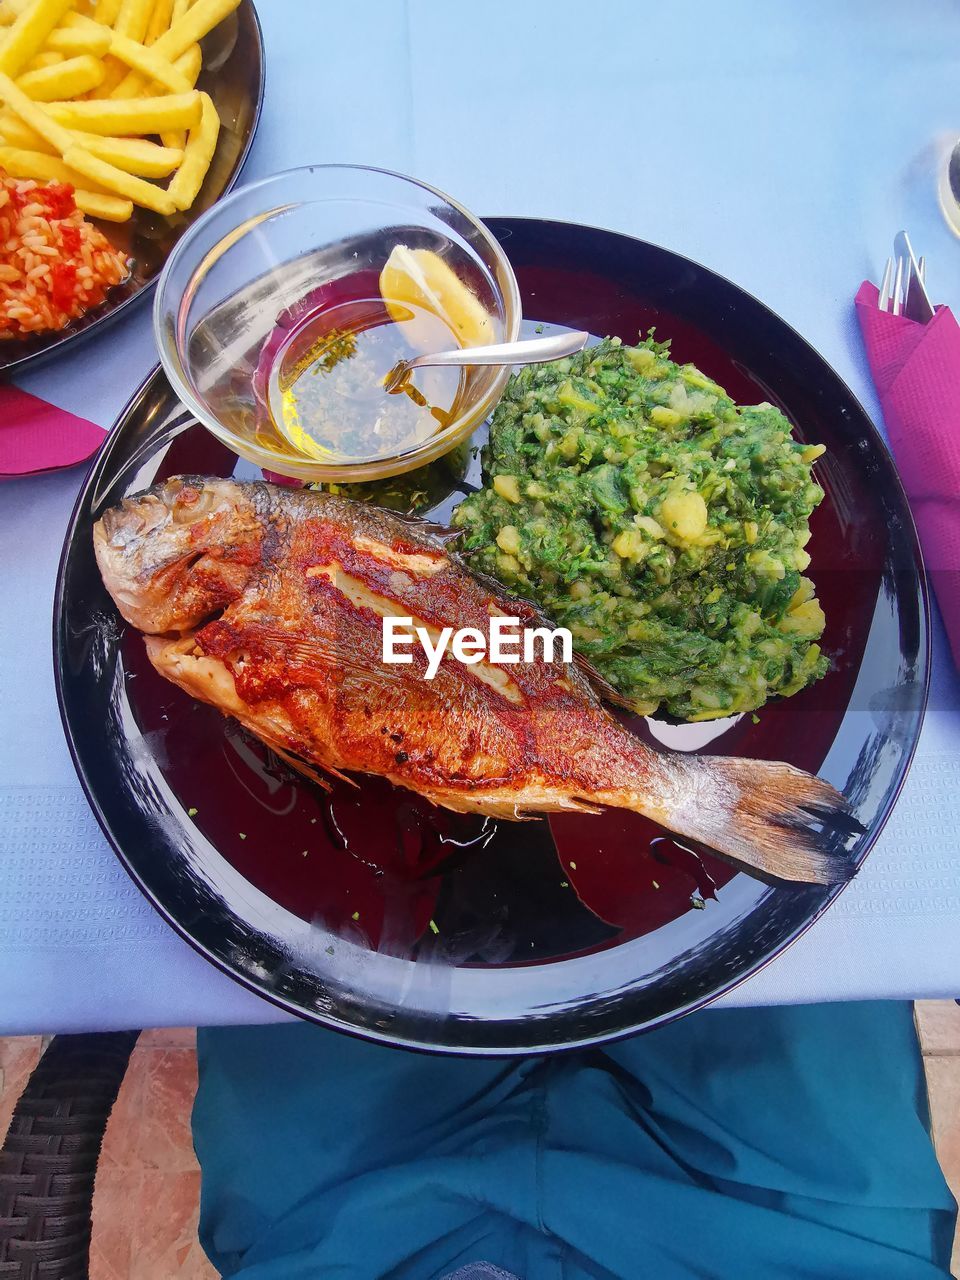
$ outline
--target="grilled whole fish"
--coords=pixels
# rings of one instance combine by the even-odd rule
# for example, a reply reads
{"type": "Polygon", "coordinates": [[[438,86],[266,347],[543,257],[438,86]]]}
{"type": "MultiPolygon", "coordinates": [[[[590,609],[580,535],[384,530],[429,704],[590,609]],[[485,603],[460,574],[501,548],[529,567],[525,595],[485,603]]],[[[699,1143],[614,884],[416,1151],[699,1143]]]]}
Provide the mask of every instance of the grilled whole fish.
{"type": "Polygon", "coordinates": [[[785,764],[721,757],[698,757],[651,750],[607,713],[589,672],[564,662],[464,663],[445,655],[433,680],[425,680],[426,656],[415,644],[409,665],[386,665],[382,658],[383,616],[408,616],[435,636],[444,626],[475,627],[486,636],[491,616],[519,617],[524,627],[543,623],[534,608],[471,574],[433,531],[385,511],[322,493],[192,476],[173,478],[105,512],[94,528],[95,551],[103,580],[124,619],[144,633],[150,661],[165,678],[236,719],[277,751],[328,774],[376,773],[447,808],[518,819],[536,812],[620,807],[637,811],[679,834],[703,843],[765,877],[821,883],[841,882],[853,873],[842,839],[858,829],[841,795],[825,782],[785,764]]]}

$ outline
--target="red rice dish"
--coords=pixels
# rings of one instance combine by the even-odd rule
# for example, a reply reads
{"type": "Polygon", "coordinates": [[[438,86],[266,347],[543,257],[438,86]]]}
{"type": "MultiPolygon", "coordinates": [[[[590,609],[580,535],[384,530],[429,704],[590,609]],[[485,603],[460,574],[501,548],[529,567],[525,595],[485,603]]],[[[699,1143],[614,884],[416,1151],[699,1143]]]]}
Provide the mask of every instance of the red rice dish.
{"type": "Polygon", "coordinates": [[[0,173],[0,341],[60,329],[103,301],[109,289],[125,280],[130,273],[126,258],[112,248],[105,236],[76,208],[72,186],[60,183],[39,184],[35,181],[11,179],[0,173]]]}

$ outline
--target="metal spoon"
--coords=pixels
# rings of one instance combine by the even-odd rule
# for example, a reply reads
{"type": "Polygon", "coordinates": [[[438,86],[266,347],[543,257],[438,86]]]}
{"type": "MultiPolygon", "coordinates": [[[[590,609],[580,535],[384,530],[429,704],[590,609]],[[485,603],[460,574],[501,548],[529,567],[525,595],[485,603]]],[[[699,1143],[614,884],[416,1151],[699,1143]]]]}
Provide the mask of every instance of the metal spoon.
{"type": "Polygon", "coordinates": [[[399,361],[383,380],[388,393],[397,390],[413,369],[424,366],[453,366],[512,365],[538,363],[560,359],[583,350],[589,338],[588,332],[580,331],[543,338],[485,346],[461,348],[417,357],[407,361],[399,361]]]}

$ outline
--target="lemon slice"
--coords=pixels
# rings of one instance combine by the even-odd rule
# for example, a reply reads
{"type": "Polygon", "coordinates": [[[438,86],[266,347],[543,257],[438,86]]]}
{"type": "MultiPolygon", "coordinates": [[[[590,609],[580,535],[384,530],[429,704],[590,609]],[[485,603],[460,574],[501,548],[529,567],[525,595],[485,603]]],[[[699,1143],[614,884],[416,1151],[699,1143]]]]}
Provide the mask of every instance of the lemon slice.
{"type": "Polygon", "coordinates": [[[435,315],[447,324],[462,347],[485,345],[494,342],[494,332],[492,319],[479,300],[442,257],[427,249],[411,249],[403,245],[396,245],[379,276],[380,293],[391,317],[397,324],[410,319],[410,313],[403,304],[419,307],[435,315]]]}

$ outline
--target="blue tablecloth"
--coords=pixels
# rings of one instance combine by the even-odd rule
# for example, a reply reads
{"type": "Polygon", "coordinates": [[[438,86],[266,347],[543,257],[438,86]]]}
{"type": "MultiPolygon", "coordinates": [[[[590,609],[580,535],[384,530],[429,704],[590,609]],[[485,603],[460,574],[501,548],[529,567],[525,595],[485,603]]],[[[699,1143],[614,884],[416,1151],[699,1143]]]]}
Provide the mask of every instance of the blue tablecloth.
{"type": "MultiPolygon", "coordinates": [[[[482,215],[533,215],[595,223],[659,242],[706,263],[759,296],[821,350],[880,422],[853,314],[852,296],[863,277],[878,278],[895,231],[906,225],[926,260],[934,299],[960,307],[960,249],[937,209],[936,173],[944,144],[960,132],[960,11],[952,0],[813,0],[786,2],[682,0],[656,7],[629,0],[486,0],[481,6],[438,0],[363,0],[344,6],[305,0],[258,0],[267,46],[268,85],[262,125],[245,175],[250,179],[310,161],[360,162],[409,172],[450,192],[482,215]]],[[[49,636],[53,585],[62,537],[82,474],[80,470],[0,485],[0,566],[6,611],[0,634],[0,1032],[266,1021],[280,1015],[202,961],[162,923],[126,878],[86,808],[63,742],[53,690],[49,636]]],[[[960,685],[936,620],[934,689],[918,755],[896,811],[859,879],[807,936],[723,1003],[754,1004],[874,997],[946,996],[960,993],[960,685]]],[[[24,387],[108,427],[155,359],[147,304],[120,325],[51,366],[20,379],[24,387]]]]}

